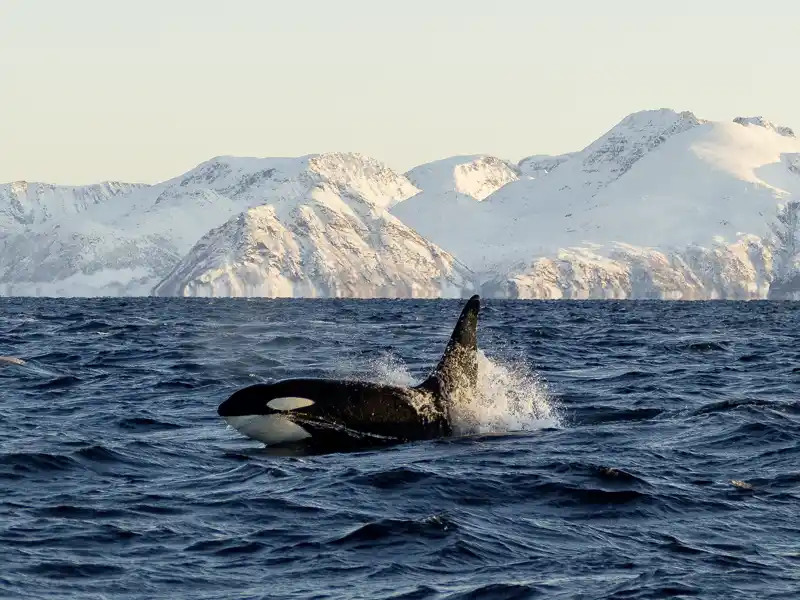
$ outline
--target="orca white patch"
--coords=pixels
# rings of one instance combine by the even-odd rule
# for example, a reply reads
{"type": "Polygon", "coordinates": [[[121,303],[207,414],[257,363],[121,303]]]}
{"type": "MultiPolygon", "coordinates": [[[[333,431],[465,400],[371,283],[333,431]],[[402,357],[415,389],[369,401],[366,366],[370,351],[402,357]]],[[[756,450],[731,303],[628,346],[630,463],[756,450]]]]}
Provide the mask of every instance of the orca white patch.
{"type": "Polygon", "coordinates": [[[289,411],[310,406],[314,404],[313,400],[300,397],[280,397],[272,400],[267,403],[267,406],[272,409],[280,411],[289,411]]]}
{"type": "Polygon", "coordinates": [[[310,433],[300,426],[280,415],[248,415],[246,416],[236,416],[224,417],[228,424],[246,436],[269,445],[299,441],[311,437],[310,433]]]}

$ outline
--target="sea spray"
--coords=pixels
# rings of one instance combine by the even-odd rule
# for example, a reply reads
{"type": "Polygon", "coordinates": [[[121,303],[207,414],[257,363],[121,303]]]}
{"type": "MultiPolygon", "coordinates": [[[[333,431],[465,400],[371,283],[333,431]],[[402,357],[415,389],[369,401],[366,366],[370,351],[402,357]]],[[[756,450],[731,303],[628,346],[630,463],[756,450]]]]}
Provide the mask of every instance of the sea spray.
{"type": "Polygon", "coordinates": [[[454,428],[459,434],[529,431],[560,426],[561,422],[556,403],[549,393],[545,382],[523,361],[504,360],[486,357],[485,352],[478,350],[478,385],[477,394],[461,401],[450,409],[454,428]]]}
{"type": "MultiPolygon", "coordinates": [[[[523,360],[490,358],[480,349],[478,355],[478,383],[477,394],[457,400],[451,408],[452,425],[456,434],[461,435],[528,431],[561,426],[562,422],[557,403],[550,394],[545,381],[523,360]]],[[[402,359],[390,353],[384,353],[359,365],[349,362],[339,365],[359,380],[373,381],[388,385],[410,387],[420,383],[411,373],[402,359]]]]}

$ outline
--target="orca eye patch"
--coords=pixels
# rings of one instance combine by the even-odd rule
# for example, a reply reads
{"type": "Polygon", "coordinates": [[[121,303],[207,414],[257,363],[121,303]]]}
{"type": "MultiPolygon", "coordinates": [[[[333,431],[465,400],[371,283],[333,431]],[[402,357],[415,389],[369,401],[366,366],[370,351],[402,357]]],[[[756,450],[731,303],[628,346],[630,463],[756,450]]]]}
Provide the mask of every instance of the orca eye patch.
{"type": "Polygon", "coordinates": [[[310,406],[314,404],[314,401],[309,399],[298,397],[281,397],[270,400],[267,404],[268,407],[274,410],[283,411],[289,411],[310,406]]]}

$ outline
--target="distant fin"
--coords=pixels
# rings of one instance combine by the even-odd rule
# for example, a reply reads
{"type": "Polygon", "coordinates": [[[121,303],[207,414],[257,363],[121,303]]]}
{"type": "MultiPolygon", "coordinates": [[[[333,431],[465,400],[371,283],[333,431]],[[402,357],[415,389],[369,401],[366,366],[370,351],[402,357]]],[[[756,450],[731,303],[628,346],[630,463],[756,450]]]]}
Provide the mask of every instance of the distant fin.
{"type": "Polygon", "coordinates": [[[477,386],[478,375],[477,352],[477,326],[480,307],[480,299],[479,295],[474,295],[464,307],[441,359],[435,370],[419,387],[438,394],[446,398],[462,388],[472,393],[477,386]]]}
{"type": "Polygon", "coordinates": [[[24,360],[15,357],[9,356],[0,356],[0,364],[26,365],[24,360]]]}

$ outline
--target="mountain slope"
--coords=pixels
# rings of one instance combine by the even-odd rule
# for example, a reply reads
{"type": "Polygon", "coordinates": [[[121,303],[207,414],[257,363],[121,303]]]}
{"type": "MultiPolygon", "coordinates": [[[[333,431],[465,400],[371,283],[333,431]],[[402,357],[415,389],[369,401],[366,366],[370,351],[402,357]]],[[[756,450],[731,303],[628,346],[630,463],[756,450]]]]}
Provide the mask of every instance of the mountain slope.
{"type": "Polygon", "coordinates": [[[303,196],[320,184],[331,185],[356,195],[381,211],[419,192],[408,180],[375,160],[356,154],[339,153],[275,159],[220,157],[203,163],[181,176],[154,186],[93,186],[70,202],[58,200],[69,195],[62,188],[49,186],[57,191],[36,196],[43,207],[39,211],[25,213],[15,209],[19,203],[6,202],[16,225],[4,236],[0,235],[0,288],[18,293],[39,290],[46,294],[67,295],[73,293],[90,294],[147,293],[165,276],[205,233],[244,211],[263,204],[288,200],[303,196]],[[120,196],[112,202],[107,201],[113,190],[120,196]]]}
{"type": "Polygon", "coordinates": [[[533,155],[520,160],[517,166],[517,169],[523,177],[536,179],[546,176],[578,153],[569,153],[567,154],[554,156],[546,155],[533,155]]]}
{"type": "MultiPolygon", "coordinates": [[[[632,114],[583,150],[558,156],[531,155],[515,165],[491,156],[459,156],[419,166],[402,175],[362,155],[335,153],[294,158],[214,158],[175,178],[153,186],[114,184],[69,188],[36,184],[11,184],[0,187],[0,294],[145,294],[157,286],[157,294],[175,295],[433,296],[459,294],[479,280],[488,293],[521,297],[764,298],[773,276],[772,251],[762,239],[780,203],[800,198],[800,144],[792,130],[758,117],[742,117],[729,122],[707,122],[689,113],[663,109],[632,114]]],[[[779,278],[794,277],[800,257],[776,253],[779,278]]]]}
{"type": "Polygon", "coordinates": [[[434,297],[463,295],[471,284],[469,271],[376,205],[355,194],[344,192],[330,182],[317,186],[302,198],[281,201],[252,208],[205,235],[154,290],[155,295],[171,296],[347,297],[434,297]]]}
{"type": "Polygon", "coordinates": [[[31,231],[0,238],[0,295],[16,296],[39,295],[49,296],[148,295],[155,281],[163,277],[180,258],[168,238],[138,236],[133,232],[129,234],[90,223],[83,232],[73,231],[63,234],[58,227],[44,231],[31,231]]]}
{"type": "Polygon", "coordinates": [[[508,183],[518,180],[518,176],[504,160],[490,156],[457,156],[417,166],[406,173],[407,178],[418,188],[424,192],[435,195],[440,194],[456,193],[468,196],[476,200],[481,201],[508,183]]]}
{"type": "Polygon", "coordinates": [[[793,170],[800,142],[757,119],[747,119],[744,124],[701,121],[691,114],[664,110],[633,114],[584,150],[572,155],[541,177],[520,179],[504,186],[479,204],[451,206],[449,210],[419,208],[402,216],[407,223],[475,269],[484,270],[498,264],[507,266],[532,257],[554,255],[559,249],[590,244],[606,245],[621,242],[643,247],[668,248],[708,244],[719,237],[734,243],[741,232],[763,235],[778,202],[800,193],[800,177],[793,170]],[[427,225],[432,221],[448,225],[437,230],[427,225]],[[457,238],[451,234],[454,228],[462,233],[457,238]]]}
{"type": "Polygon", "coordinates": [[[457,156],[418,166],[408,172],[407,176],[421,192],[391,208],[391,213],[413,228],[424,237],[436,240],[436,244],[449,251],[453,249],[463,251],[464,236],[482,228],[480,219],[470,220],[471,216],[481,214],[474,210],[475,205],[504,186],[519,179],[517,174],[504,160],[489,156],[457,156]]]}
{"type": "Polygon", "coordinates": [[[485,296],[524,299],[645,299],[690,300],[728,299],[745,300],[766,298],[769,291],[772,266],[772,252],[758,236],[744,236],[733,244],[715,243],[708,247],[691,246],[678,251],[661,251],[622,244],[615,245],[606,254],[598,254],[590,248],[572,248],[559,250],[556,256],[539,258],[527,263],[521,262],[507,271],[491,274],[483,283],[481,291],[485,296]]]}
{"type": "MultiPolygon", "coordinates": [[[[797,140],[781,135],[770,129],[729,123],[701,122],[682,113],[669,125],[670,137],[664,137],[665,128],[661,123],[650,132],[637,132],[636,138],[622,141],[631,128],[616,129],[543,179],[522,181],[506,187],[487,200],[503,218],[518,222],[523,219],[527,225],[524,231],[515,230],[515,241],[524,236],[535,240],[530,246],[548,248],[568,246],[588,241],[596,243],[622,242],[644,246],[666,247],[708,243],[717,235],[733,241],[739,232],[764,233],[767,215],[773,214],[777,202],[800,191],[800,179],[787,168],[783,156],[800,150],[797,140]]],[[[508,232],[502,232],[502,238],[508,241],[508,232]]]]}
{"type": "Polygon", "coordinates": [[[146,185],[115,182],[105,182],[100,184],[84,186],[59,186],[47,184],[19,181],[0,185],[0,233],[11,233],[57,221],[65,217],[82,213],[94,206],[104,204],[132,191],[144,189],[146,185]]]}
{"type": "Polygon", "coordinates": [[[417,193],[417,189],[405,178],[377,161],[358,154],[333,153],[295,158],[254,158],[220,157],[205,162],[181,176],[152,187],[132,197],[127,203],[101,207],[87,216],[94,221],[126,231],[134,230],[149,235],[163,235],[174,240],[179,251],[185,252],[209,229],[220,225],[239,212],[266,203],[295,198],[303,195],[320,183],[328,183],[349,190],[377,206],[387,208],[417,193]],[[188,211],[192,213],[193,219],[180,218],[188,211]]]}

